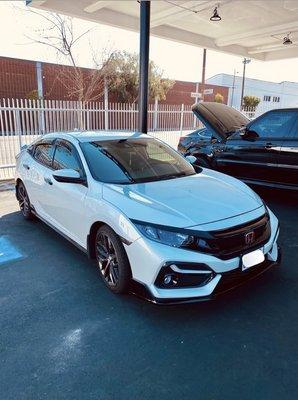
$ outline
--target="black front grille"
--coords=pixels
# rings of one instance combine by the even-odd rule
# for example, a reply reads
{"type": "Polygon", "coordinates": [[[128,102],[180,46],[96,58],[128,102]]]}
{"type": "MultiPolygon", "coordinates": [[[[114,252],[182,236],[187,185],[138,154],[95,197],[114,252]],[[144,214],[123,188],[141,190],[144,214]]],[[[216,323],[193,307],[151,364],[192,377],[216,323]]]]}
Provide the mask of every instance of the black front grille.
{"type": "Polygon", "coordinates": [[[250,222],[230,228],[222,230],[210,232],[211,239],[207,240],[210,249],[210,253],[222,259],[229,259],[241,255],[258,248],[265,244],[269,240],[271,233],[269,215],[266,213],[261,217],[250,222]],[[252,243],[248,244],[246,242],[246,234],[253,231],[254,235],[254,239],[252,243]]]}

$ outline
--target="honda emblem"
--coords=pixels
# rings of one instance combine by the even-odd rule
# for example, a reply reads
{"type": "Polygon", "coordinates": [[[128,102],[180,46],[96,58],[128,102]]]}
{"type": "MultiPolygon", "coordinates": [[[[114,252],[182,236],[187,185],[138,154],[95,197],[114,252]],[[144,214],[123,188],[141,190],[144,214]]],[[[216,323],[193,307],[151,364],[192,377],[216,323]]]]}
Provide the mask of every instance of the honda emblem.
{"type": "Polygon", "coordinates": [[[251,245],[255,240],[255,232],[253,231],[251,231],[245,234],[245,241],[246,245],[251,245]]]}

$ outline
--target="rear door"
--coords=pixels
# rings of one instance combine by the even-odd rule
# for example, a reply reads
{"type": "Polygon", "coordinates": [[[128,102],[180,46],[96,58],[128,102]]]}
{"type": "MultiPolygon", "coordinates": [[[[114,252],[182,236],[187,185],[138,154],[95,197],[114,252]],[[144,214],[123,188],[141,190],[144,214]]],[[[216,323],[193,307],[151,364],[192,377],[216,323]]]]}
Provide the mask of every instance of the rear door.
{"type": "Polygon", "coordinates": [[[245,179],[262,181],[275,182],[277,178],[278,164],[278,159],[284,139],[289,135],[296,119],[296,110],[273,110],[261,116],[247,126],[248,134],[244,135],[239,132],[227,139],[225,148],[217,154],[216,159],[217,168],[232,175],[245,179]]]}
{"type": "Polygon", "coordinates": [[[298,109],[296,112],[296,120],[292,130],[284,139],[282,143],[281,149],[278,158],[277,179],[278,183],[289,185],[295,185],[298,189],[298,109]]]}
{"type": "Polygon", "coordinates": [[[36,211],[41,217],[47,218],[48,216],[46,211],[48,202],[49,190],[48,186],[46,183],[46,177],[52,170],[52,160],[54,149],[54,141],[42,140],[31,149],[30,158],[24,161],[21,167],[25,170],[25,184],[30,200],[36,211]]]}

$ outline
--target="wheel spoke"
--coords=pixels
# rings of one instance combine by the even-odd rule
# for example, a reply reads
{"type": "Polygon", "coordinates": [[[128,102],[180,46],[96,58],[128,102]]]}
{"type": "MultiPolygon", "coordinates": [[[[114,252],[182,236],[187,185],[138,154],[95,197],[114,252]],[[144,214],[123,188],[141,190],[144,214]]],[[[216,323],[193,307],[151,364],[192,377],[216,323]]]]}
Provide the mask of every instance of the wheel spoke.
{"type": "Polygon", "coordinates": [[[108,253],[102,244],[98,243],[97,244],[97,252],[99,257],[100,257],[102,261],[106,260],[108,257],[108,253]]]}
{"type": "Polygon", "coordinates": [[[25,188],[21,185],[19,188],[19,204],[20,208],[23,213],[26,212],[26,214],[29,210],[29,201],[25,188]]]}
{"type": "Polygon", "coordinates": [[[118,264],[117,266],[115,265],[111,265],[110,268],[110,273],[113,279],[113,283],[117,282],[119,278],[118,264]]]}
{"type": "Polygon", "coordinates": [[[109,273],[110,267],[110,260],[108,260],[107,259],[106,264],[102,269],[102,272],[105,278],[109,273]]]}
{"type": "Polygon", "coordinates": [[[110,269],[109,277],[112,284],[115,285],[116,282],[115,277],[112,271],[114,270],[111,268],[110,269]]]}

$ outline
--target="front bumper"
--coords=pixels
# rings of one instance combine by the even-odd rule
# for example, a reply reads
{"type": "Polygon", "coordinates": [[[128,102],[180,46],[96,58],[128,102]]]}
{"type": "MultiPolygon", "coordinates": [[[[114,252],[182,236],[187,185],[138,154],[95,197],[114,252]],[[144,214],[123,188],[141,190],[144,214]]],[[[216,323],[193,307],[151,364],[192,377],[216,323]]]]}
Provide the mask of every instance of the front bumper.
{"type": "Polygon", "coordinates": [[[228,272],[222,273],[211,295],[194,297],[161,298],[155,297],[149,289],[143,284],[136,281],[132,281],[130,292],[150,302],[161,305],[171,305],[187,303],[192,303],[213,300],[222,295],[234,289],[259,276],[272,268],[280,265],[282,256],[280,247],[277,247],[277,257],[276,261],[270,260],[267,254],[264,262],[249,269],[242,271],[240,267],[228,272]]]}
{"type": "MultiPolygon", "coordinates": [[[[280,250],[277,245],[277,241],[279,233],[279,228],[278,221],[274,214],[269,209],[271,229],[271,235],[267,243],[260,248],[263,252],[265,256],[265,261],[246,270],[241,271],[241,257],[239,256],[229,259],[220,259],[212,255],[166,246],[148,239],[140,238],[135,241],[132,244],[125,246],[132,269],[133,283],[132,281],[131,292],[136,294],[158,304],[172,304],[186,302],[202,301],[212,299],[257,276],[274,266],[279,264],[281,259],[280,250]],[[200,266],[207,266],[212,272],[212,277],[201,285],[189,287],[179,287],[165,288],[165,286],[159,285],[159,275],[165,265],[172,264],[170,268],[178,266],[179,273],[190,274],[200,266]],[[184,263],[193,266],[193,271],[180,265],[184,263]],[[179,268],[186,268],[188,271],[184,271],[179,268]]],[[[195,273],[201,274],[202,270],[195,273]]]]}

